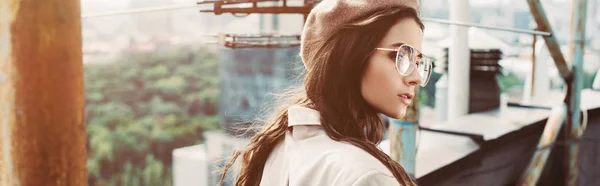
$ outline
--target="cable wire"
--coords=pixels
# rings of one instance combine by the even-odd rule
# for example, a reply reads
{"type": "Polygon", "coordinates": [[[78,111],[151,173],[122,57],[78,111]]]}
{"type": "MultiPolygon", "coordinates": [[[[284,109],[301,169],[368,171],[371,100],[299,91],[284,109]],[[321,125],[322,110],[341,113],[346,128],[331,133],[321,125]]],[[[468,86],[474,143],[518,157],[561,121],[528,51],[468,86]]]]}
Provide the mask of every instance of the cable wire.
{"type": "Polygon", "coordinates": [[[194,4],[181,4],[179,5],[160,6],[154,7],[136,8],[117,11],[110,11],[98,13],[85,14],[81,16],[82,18],[83,19],[99,17],[113,16],[116,15],[131,14],[147,12],[160,11],[191,8],[198,8],[198,5],[194,4]]]}

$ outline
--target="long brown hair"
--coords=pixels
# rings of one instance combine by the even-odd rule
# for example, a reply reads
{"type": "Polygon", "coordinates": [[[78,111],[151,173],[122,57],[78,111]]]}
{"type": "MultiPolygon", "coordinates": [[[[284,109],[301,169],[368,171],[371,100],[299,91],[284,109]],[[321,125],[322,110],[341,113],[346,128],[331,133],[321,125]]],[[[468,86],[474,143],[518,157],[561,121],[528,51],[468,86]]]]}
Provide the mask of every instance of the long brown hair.
{"type": "Polygon", "coordinates": [[[393,174],[401,185],[417,185],[401,166],[378,148],[377,144],[382,141],[385,131],[385,127],[376,110],[366,103],[361,95],[360,88],[361,79],[369,57],[390,28],[398,21],[405,18],[413,18],[423,29],[423,25],[418,17],[417,10],[407,7],[389,7],[374,11],[347,24],[334,35],[315,42],[323,42],[314,56],[307,56],[304,60],[310,60],[312,65],[304,78],[304,86],[285,94],[287,102],[280,105],[269,119],[250,141],[243,151],[236,151],[226,165],[219,186],[223,181],[227,171],[235,161],[238,155],[242,155],[241,168],[235,186],[256,186],[260,184],[265,163],[274,147],[282,141],[288,128],[288,117],[287,108],[292,105],[300,105],[312,108],[320,112],[322,126],[327,135],[334,140],[348,143],[356,146],[366,151],[383,163],[393,174]]]}

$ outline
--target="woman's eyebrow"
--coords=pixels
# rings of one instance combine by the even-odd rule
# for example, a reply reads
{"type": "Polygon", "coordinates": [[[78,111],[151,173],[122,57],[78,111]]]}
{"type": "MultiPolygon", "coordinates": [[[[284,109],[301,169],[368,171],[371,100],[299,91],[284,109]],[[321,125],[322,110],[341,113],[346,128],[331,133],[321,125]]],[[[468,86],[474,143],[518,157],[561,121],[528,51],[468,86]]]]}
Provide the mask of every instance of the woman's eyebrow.
{"type": "Polygon", "coordinates": [[[400,42],[396,42],[398,43],[394,43],[390,46],[395,47],[399,47],[405,44],[406,43],[400,42]]]}

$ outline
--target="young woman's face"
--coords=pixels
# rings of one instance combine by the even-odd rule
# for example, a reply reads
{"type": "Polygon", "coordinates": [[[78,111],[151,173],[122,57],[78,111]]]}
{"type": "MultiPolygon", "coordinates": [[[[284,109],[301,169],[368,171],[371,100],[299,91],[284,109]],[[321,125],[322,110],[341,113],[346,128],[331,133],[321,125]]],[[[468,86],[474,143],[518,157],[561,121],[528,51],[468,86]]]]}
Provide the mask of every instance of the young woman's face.
{"type": "MultiPolygon", "coordinates": [[[[361,87],[361,93],[365,101],[380,112],[390,117],[398,119],[403,118],[409,105],[419,103],[412,103],[413,97],[415,97],[415,88],[421,84],[422,79],[416,69],[406,76],[400,74],[396,68],[395,64],[396,52],[379,50],[375,50],[370,58],[362,78],[361,87]]],[[[400,43],[409,45],[420,51],[422,43],[423,33],[418,23],[413,18],[406,18],[400,20],[393,25],[377,47],[394,49],[398,48],[400,43]]]]}

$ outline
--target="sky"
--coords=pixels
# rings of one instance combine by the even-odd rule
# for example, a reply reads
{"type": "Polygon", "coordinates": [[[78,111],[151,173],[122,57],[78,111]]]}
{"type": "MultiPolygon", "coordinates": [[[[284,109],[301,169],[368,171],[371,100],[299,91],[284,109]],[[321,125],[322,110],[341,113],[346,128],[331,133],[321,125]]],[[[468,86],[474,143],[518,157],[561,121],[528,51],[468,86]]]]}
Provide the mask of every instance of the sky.
{"type": "MultiPolygon", "coordinates": [[[[133,0],[81,0],[82,13],[96,13],[106,11],[113,11],[127,9],[129,4],[133,0]]],[[[512,0],[469,0],[472,6],[491,5],[495,5],[499,3],[508,3],[512,0]]],[[[171,2],[174,4],[195,4],[198,0],[163,0],[166,2],[171,2]]],[[[552,1],[559,2],[570,1],[568,0],[544,0],[547,1],[552,1]]],[[[420,0],[423,1],[441,1],[439,0],[420,0]]],[[[454,0],[449,0],[452,1],[454,0]]]]}

